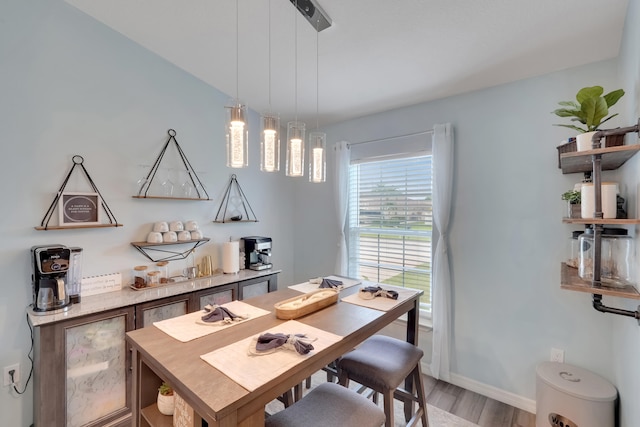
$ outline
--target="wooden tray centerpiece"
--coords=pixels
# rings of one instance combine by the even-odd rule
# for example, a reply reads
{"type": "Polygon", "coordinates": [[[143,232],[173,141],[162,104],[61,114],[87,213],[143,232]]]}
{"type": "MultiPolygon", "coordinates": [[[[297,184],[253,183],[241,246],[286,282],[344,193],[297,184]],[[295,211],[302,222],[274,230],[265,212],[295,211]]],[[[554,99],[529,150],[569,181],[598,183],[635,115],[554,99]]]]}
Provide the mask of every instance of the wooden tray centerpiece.
{"type": "Polygon", "coordinates": [[[276,312],[276,317],[280,319],[287,320],[295,319],[324,308],[337,302],[338,298],[339,290],[331,288],[323,288],[295,297],[284,300],[274,305],[276,312]]]}

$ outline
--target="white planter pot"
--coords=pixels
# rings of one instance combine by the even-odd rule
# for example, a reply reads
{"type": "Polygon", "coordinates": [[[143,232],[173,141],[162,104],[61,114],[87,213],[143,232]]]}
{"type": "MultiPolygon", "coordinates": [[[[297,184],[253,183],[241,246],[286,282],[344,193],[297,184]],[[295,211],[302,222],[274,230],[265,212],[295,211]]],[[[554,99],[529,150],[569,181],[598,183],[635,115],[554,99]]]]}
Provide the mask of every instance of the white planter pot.
{"type": "Polygon", "coordinates": [[[174,411],[175,404],[174,395],[166,396],[158,393],[157,401],[158,411],[164,415],[173,415],[174,411]]]}
{"type": "Polygon", "coordinates": [[[592,136],[597,132],[595,131],[591,131],[593,132],[588,132],[576,135],[576,139],[577,151],[584,151],[591,150],[592,148],[592,136]]]}

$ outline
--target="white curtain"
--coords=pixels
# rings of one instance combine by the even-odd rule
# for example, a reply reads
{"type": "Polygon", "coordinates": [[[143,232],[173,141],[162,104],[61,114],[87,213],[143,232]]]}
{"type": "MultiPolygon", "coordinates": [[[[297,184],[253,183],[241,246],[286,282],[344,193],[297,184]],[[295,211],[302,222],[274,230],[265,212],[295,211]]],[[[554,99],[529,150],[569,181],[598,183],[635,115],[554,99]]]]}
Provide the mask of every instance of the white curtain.
{"type": "Polygon", "coordinates": [[[450,123],[435,125],[432,139],[433,189],[433,216],[435,225],[439,233],[439,238],[435,247],[432,274],[432,306],[433,338],[432,359],[430,367],[431,374],[434,378],[450,381],[451,302],[451,290],[450,271],[448,255],[448,233],[451,199],[453,163],[453,131],[450,123]]]}
{"type": "Polygon", "coordinates": [[[335,167],[334,192],[336,211],[339,229],[338,231],[337,254],[335,270],[335,274],[343,276],[348,276],[348,253],[345,232],[349,194],[349,176],[350,154],[350,148],[347,142],[344,141],[334,144],[335,167]]]}

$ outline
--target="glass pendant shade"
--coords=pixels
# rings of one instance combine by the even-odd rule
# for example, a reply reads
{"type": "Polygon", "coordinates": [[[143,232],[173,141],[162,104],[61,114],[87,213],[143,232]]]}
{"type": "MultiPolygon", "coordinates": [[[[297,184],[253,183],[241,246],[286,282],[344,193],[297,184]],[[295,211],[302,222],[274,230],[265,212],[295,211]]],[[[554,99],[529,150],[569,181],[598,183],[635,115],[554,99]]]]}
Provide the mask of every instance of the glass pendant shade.
{"type": "Polygon", "coordinates": [[[227,113],[226,133],[227,143],[227,166],[233,168],[242,168],[248,166],[248,129],[246,119],[246,105],[244,105],[238,100],[234,100],[233,105],[226,107],[227,113]]]}
{"type": "Polygon", "coordinates": [[[311,132],[309,135],[309,181],[313,183],[322,183],[326,181],[326,134],[322,132],[311,132]]]}
{"type": "Polygon", "coordinates": [[[262,117],[262,127],[260,135],[260,143],[261,155],[260,170],[266,172],[276,172],[280,170],[280,124],[279,117],[274,114],[264,114],[262,117]]]}
{"type": "Polygon", "coordinates": [[[297,121],[288,122],[286,155],[286,176],[296,177],[300,177],[304,176],[305,137],[305,123],[297,121]]]}

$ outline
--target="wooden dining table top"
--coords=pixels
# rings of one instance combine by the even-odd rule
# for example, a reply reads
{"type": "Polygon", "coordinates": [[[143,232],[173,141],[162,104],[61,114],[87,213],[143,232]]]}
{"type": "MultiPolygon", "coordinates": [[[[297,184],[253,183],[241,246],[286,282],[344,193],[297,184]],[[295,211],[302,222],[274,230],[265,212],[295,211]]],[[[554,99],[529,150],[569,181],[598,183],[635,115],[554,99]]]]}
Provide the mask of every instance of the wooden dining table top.
{"type": "MultiPolygon", "coordinates": [[[[244,300],[248,304],[270,311],[270,314],[245,321],[233,326],[187,342],[180,342],[153,326],[127,332],[127,340],[139,358],[159,376],[171,385],[182,398],[211,426],[261,425],[260,415],[265,405],[354,347],[405,313],[410,312],[408,329],[416,330],[419,293],[390,310],[385,312],[341,301],[295,320],[302,323],[344,337],[331,346],[317,353],[312,352],[300,363],[290,370],[252,391],[245,389],[203,360],[200,356],[276,327],[286,321],[276,318],[274,304],[302,294],[297,291],[286,288],[274,292],[244,300]]],[[[358,286],[342,290],[341,297],[358,292],[358,286]]],[[[408,332],[408,340],[416,344],[417,336],[408,332]]]]}

